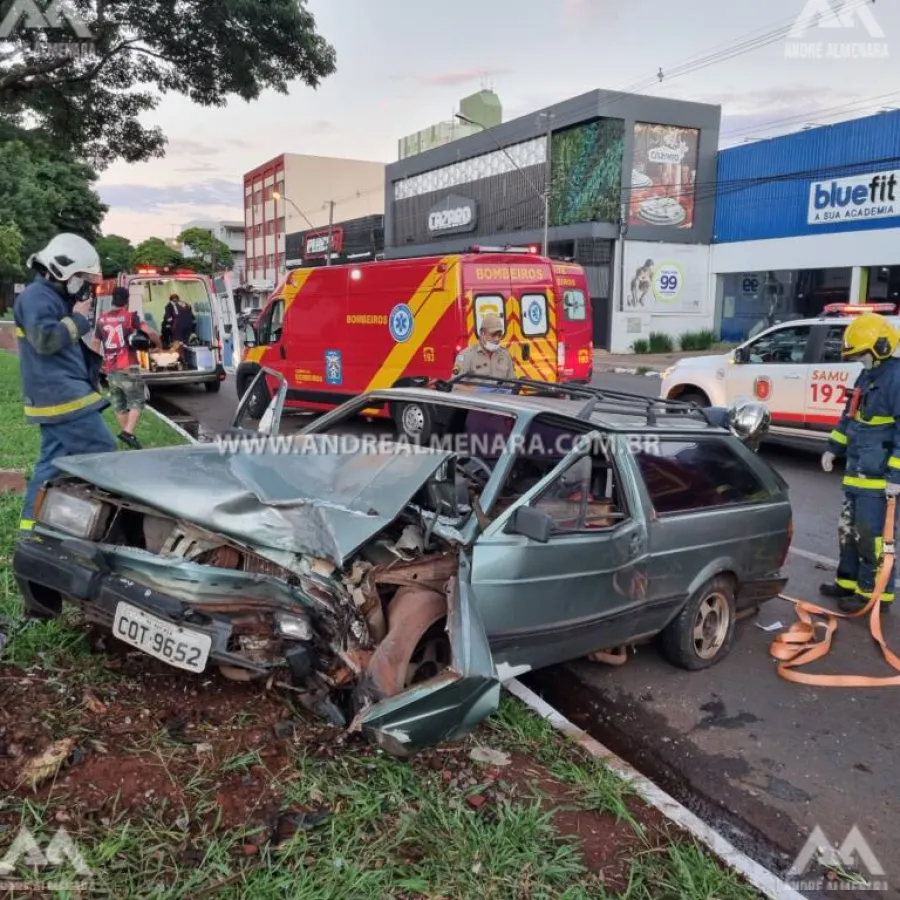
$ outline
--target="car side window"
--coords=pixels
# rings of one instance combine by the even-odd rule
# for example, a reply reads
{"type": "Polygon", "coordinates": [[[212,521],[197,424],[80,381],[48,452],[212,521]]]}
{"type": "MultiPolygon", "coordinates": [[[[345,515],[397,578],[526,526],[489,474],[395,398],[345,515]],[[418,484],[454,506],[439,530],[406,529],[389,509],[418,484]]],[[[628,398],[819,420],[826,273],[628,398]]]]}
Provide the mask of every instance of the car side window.
{"type": "Polygon", "coordinates": [[[758,338],[746,346],[749,362],[753,363],[774,364],[792,364],[803,363],[811,332],[810,326],[791,326],[770,332],[758,338]]]}
{"type": "Polygon", "coordinates": [[[822,355],[822,362],[827,363],[840,363],[845,362],[841,354],[845,330],[845,326],[832,325],[828,329],[825,338],[822,355]]]}
{"type": "Polygon", "coordinates": [[[663,516],[758,502],[768,499],[769,493],[757,475],[723,438],[705,438],[693,441],[670,439],[661,440],[657,445],[635,452],[634,456],[657,514],[663,516]]]}
{"type": "Polygon", "coordinates": [[[612,528],[619,524],[626,518],[618,497],[618,485],[612,465],[604,456],[595,455],[584,457],[565,469],[539,497],[532,501],[531,506],[549,516],[554,521],[554,534],[566,534],[597,531],[612,528]]]}

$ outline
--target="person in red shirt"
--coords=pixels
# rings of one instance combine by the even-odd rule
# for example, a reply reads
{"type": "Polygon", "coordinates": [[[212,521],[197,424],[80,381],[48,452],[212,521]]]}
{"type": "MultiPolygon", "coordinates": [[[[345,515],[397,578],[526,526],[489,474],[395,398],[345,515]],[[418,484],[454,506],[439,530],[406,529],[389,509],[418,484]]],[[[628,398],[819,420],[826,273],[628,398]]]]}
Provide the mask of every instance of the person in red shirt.
{"type": "Polygon", "coordinates": [[[146,398],[137,355],[138,350],[147,348],[151,345],[160,346],[159,336],[148,327],[137,312],[129,311],[129,291],[123,287],[118,287],[113,291],[112,309],[98,317],[95,333],[94,348],[104,356],[104,369],[110,389],[110,399],[121,428],[118,438],[121,442],[134,449],[142,449],[134,433],[142,412],[146,405],[146,398]]]}

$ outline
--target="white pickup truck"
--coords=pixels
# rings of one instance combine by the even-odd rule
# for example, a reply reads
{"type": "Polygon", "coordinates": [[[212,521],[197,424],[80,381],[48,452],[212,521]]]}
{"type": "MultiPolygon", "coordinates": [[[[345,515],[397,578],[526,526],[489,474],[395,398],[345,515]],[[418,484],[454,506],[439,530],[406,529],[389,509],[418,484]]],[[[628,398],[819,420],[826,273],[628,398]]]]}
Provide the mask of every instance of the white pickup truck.
{"type": "Polygon", "coordinates": [[[727,354],[682,359],[662,374],[661,394],[663,398],[693,401],[703,406],[730,406],[741,396],[766,402],[772,417],[772,427],[767,437],[769,441],[820,450],[840,418],[847,398],[861,370],[861,364],[844,362],[841,353],[844,331],[855,315],[868,311],[884,314],[900,330],[895,304],[837,305],[827,307],[820,318],[786,322],[769,328],[727,354]]]}

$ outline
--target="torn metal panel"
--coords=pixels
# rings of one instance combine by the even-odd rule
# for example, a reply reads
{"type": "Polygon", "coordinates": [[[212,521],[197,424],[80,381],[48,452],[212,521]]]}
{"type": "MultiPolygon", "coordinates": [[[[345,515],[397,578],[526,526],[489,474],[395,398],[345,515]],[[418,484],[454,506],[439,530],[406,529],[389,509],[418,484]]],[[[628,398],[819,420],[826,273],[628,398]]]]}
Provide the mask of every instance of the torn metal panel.
{"type": "Polygon", "coordinates": [[[287,455],[272,452],[228,453],[216,446],[195,445],[125,454],[92,454],[59,459],[59,468],[101,488],[250,545],[326,559],[339,566],[398,517],[417,492],[452,456],[437,450],[351,453],[332,447],[326,436],[310,436],[306,451],[287,455]]]}

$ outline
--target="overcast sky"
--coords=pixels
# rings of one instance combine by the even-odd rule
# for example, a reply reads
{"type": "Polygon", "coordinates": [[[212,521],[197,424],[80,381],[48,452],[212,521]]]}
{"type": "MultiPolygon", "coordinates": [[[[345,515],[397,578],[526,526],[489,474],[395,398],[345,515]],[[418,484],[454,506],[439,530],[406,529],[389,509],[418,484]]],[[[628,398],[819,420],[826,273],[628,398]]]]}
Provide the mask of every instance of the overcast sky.
{"type": "Polygon", "coordinates": [[[268,93],[255,103],[233,102],[225,109],[203,109],[170,95],[149,120],[161,124],[170,141],[166,158],[139,165],[116,164],[103,173],[98,190],[111,208],[103,229],[138,241],[152,235],[172,237],[184,222],[201,217],[242,219],[241,188],[243,173],[283,151],[391,162],[397,158],[397,138],[451,117],[459,98],[489,85],[500,95],[506,121],[595,88],[626,90],[723,105],[723,146],[753,137],[800,128],[807,122],[824,124],[887,107],[900,107],[900,4],[881,2],[866,7],[867,21],[856,11],[866,0],[759,0],[725,3],[718,0],[457,0],[309,0],[320,33],[337,48],[337,72],[316,91],[297,84],[287,96],[268,93]],[[658,82],[656,74],[747,40],[784,28],[828,2],[849,8],[851,28],[814,28],[798,38],[802,42],[878,44],[889,57],[787,59],[785,38],[711,64],[698,71],[658,82]]]}

